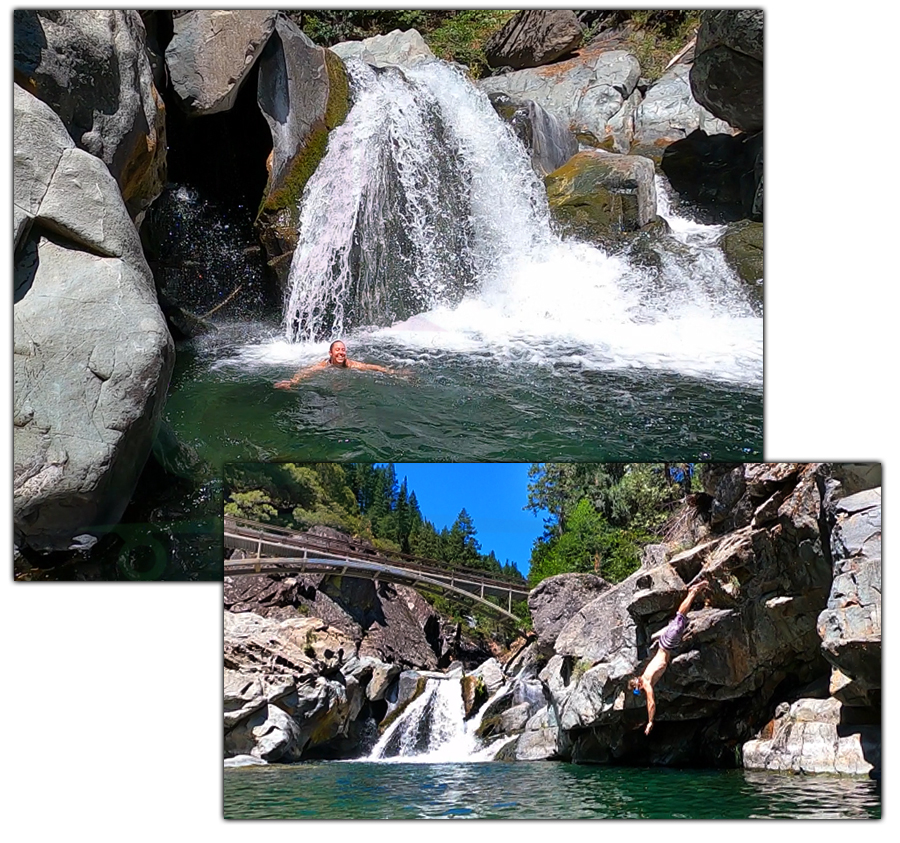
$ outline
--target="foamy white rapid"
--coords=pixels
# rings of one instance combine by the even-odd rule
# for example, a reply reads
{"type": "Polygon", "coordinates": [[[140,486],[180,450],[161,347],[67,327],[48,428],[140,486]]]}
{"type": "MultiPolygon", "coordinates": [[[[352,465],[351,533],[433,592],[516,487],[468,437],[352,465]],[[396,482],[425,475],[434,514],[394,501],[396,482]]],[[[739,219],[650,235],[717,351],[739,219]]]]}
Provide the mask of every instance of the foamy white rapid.
{"type": "Polygon", "coordinates": [[[436,61],[411,69],[377,71],[359,62],[350,62],[355,102],[345,123],[331,134],[327,154],[308,184],[301,205],[300,239],[291,268],[285,322],[288,339],[242,349],[239,364],[306,363],[321,357],[329,338],[353,336],[391,347],[395,356],[441,353],[490,355],[494,360],[548,366],[575,364],[586,370],[651,369],[756,386],[762,383],[763,322],[716,244],[721,227],[699,225],[672,213],[665,182],[657,181],[659,209],[678,243],[671,249],[656,249],[661,269],[658,273],[595,247],[553,235],[542,183],[535,177],[523,148],[486,97],[452,66],[436,61]]]}
{"type": "Polygon", "coordinates": [[[508,738],[486,745],[476,736],[484,713],[491,703],[504,689],[502,688],[482,706],[473,718],[466,722],[462,693],[462,673],[440,678],[428,678],[425,689],[385,731],[366,760],[387,763],[452,763],[486,761],[492,759],[508,738]]]}

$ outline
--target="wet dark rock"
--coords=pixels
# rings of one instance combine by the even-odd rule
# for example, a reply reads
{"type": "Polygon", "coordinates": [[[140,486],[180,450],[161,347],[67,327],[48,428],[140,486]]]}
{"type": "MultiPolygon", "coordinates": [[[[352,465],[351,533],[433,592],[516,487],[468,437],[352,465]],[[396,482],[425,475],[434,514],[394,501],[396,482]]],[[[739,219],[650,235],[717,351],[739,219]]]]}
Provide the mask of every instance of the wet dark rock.
{"type": "Polygon", "coordinates": [[[486,41],[484,49],[488,64],[492,67],[508,66],[517,70],[548,64],[569,53],[582,44],[583,30],[574,12],[570,10],[525,10],[517,13],[499,30],[486,41]]]}
{"type": "Polygon", "coordinates": [[[713,114],[745,132],[754,133],[762,130],[764,113],[763,38],[764,12],[760,9],[705,10],[701,15],[701,24],[697,37],[694,62],[691,72],[691,87],[697,100],[713,114]]]}

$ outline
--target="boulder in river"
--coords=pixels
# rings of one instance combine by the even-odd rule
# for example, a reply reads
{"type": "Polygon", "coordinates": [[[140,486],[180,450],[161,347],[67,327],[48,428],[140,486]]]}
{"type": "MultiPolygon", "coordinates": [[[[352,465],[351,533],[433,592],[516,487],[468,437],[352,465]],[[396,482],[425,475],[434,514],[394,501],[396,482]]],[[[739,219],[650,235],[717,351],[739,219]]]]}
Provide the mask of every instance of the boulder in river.
{"type": "Polygon", "coordinates": [[[14,276],[14,512],[16,541],[41,552],[90,546],[106,528],[117,523],[130,498],[155,437],[174,360],[174,346],[157,303],[153,280],[137,235],[117,185],[103,161],[77,147],[51,108],[16,85],[14,95],[14,221],[16,246],[14,276]]]}
{"type": "Polygon", "coordinates": [[[591,242],[606,243],[616,240],[626,233],[637,231],[656,219],[657,204],[654,166],[651,160],[637,156],[625,156],[598,150],[585,150],[576,154],[563,166],[546,177],[545,182],[552,216],[563,232],[591,242]]]}
{"type": "Polygon", "coordinates": [[[533,170],[542,177],[559,168],[578,151],[578,142],[568,126],[531,100],[518,99],[502,92],[488,94],[491,102],[497,112],[511,127],[530,155],[533,170]]]}

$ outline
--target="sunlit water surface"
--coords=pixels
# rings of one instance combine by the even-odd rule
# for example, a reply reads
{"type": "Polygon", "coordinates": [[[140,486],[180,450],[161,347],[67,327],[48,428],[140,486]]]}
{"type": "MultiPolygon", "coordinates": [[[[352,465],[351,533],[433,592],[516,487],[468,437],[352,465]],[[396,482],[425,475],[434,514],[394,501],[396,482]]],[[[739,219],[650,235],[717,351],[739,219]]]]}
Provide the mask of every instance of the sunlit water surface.
{"type": "Polygon", "coordinates": [[[881,789],[876,781],[825,776],[802,776],[734,770],[726,771],[594,767],[551,762],[527,763],[433,764],[314,762],[301,764],[225,768],[224,773],[224,817],[229,818],[360,819],[484,818],[501,819],[601,819],[605,818],[688,819],[739,819],[758,818],[873,819],[881,817],[881,789]]]}

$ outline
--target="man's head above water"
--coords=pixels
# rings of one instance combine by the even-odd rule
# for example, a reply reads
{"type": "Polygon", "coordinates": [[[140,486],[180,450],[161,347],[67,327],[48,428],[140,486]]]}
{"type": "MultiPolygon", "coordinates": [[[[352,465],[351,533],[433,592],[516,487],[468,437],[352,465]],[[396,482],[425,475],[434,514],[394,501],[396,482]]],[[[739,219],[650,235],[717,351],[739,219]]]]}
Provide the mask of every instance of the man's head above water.
{"type": "Polygon", "coordinates": [[[329,347],[329,355],[327,359],[303,368],[288,380],[284,380],[274,383],[275,388],[288,389],[297,384],[304,378],[330,366],[357,370],[381,372],[387,374],[398,374],[402,376],[406,375],[405,371],[398,372],[382,366],[352,360],[347,357],[346,347],[343,341],[334,340],[329,347]]]}
{"type": "Polygon", "coordinates": [[[348,365],[346,346],[341,340],[336,340],[331,343],[329,350],[329,364],[336,366],[347,367],[348,365]]]}

